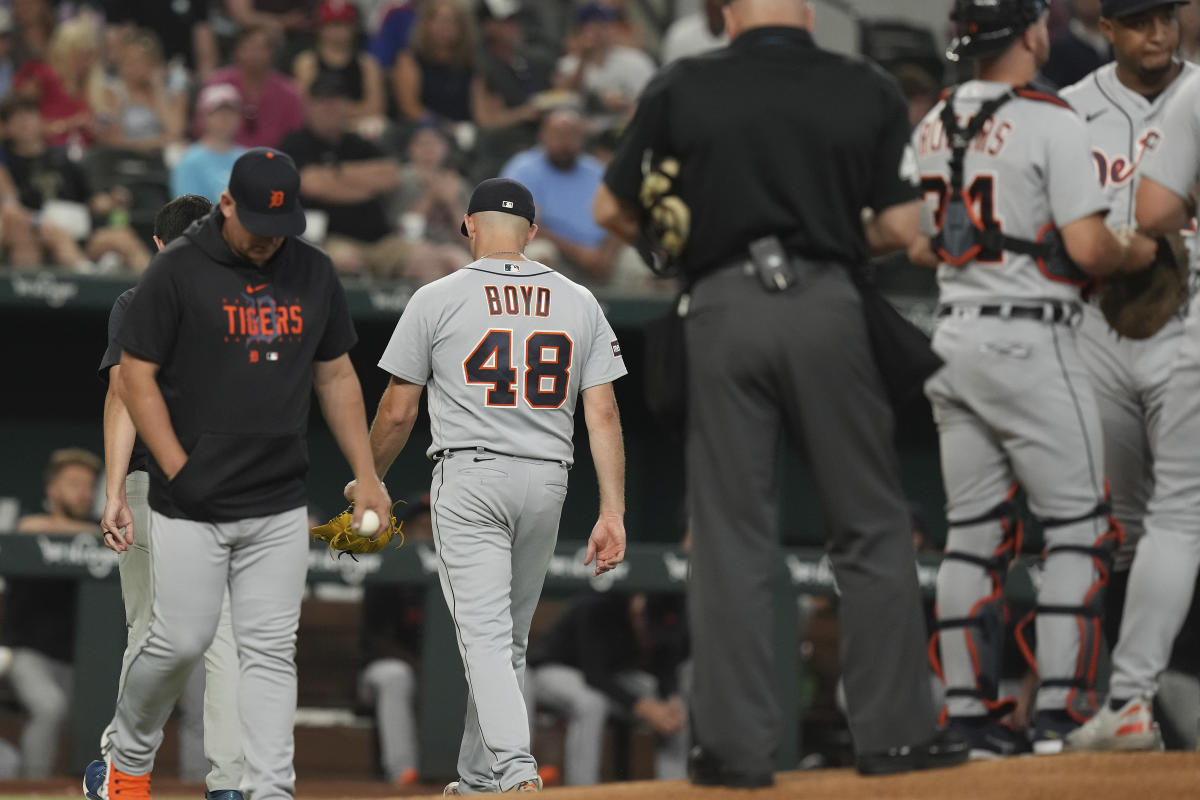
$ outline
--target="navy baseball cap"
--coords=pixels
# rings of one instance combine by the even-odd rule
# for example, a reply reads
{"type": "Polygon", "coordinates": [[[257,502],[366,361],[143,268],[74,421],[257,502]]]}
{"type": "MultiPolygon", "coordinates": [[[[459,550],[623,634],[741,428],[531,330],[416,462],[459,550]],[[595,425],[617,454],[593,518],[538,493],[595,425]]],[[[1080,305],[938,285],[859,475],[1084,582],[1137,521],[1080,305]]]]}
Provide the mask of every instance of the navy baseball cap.
{"type": "Polygon", "coordinates": [[[1188,0],[1102,0],[1102,16],[1109,19],[1115,19],[1139,13],[1151,9],[1163,6],[1176,6],[1188,4],[1188,0]]]}
{"type": "MultiPolygon", "coordinates": [[[[533,224],[536,214],[535,206],[532,195],[524,185],[514,180],[502,178],[493,178],[482,181],[475,189],[470,198],[467,215],[472,215],[479,212],[494,211],[511,214],[522,217],[533,224]]],[[[468,236],[465,220],[460,227],[462,235],[468,236]]]]}
{"type": "Polygon", "coordinates": [[[306,230],[306,218],[300,203],[300,174],[292,158],[280,151],[269,148],[262,147],[249,150],[235,161],[229,181],[228,189],[237,206],[236,212],[239,222],[253,235],[265,237],[279,237],[299,235],[306,230]]]}

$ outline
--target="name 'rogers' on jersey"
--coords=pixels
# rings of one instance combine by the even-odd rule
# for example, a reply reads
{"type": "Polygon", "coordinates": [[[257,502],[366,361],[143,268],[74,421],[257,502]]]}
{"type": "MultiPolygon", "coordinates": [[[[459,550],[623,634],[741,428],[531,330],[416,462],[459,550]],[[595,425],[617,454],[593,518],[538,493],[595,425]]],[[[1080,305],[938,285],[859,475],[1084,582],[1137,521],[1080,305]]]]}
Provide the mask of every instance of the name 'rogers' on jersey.
{"type": "Polygon", "coordinates": [[[959,267],[944,260],[937,270],[941,303],[1047,300],[1077,301],[1086,278],[1053,243],[1060,241],[1056,231],[1077,220],[1109,209],[1099,184],[1084,121],[1057,96],[1000,83],[974,80],[965,83],[935,106],[913,132],[913,141],[924,193],[922,228],[925,235],[948,237],[953,223],[956,238],[961,238],[963,225],[953,220],[952,144],[942,117],[948,101],[952,101],[958,129],[969,134],[968,125],[983,108],[984,119],[963,150],[961,184],[966,226],[993,234],[979,239],[985,245],[970,248],[959,267]]]}

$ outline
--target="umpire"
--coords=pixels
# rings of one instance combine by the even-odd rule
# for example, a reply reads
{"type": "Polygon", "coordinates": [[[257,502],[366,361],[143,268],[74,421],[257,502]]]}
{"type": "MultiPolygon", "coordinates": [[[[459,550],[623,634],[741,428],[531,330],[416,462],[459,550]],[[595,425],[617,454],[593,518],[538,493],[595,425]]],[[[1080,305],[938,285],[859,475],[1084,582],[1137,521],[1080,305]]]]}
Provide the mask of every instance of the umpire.
{"type": "Polygon", "coordinates": [[[819,49],[810,35],[813,10],[802,0],[727,0],[723,10],[730,47],[667,67],[648,85],[595,200],[598,222],[631,243],[653,237],[664,252],[675,256],[691,298],[685,321],[688,380],[687,474],[694,539],[689,606],[695,661],[693,783],[751,787],[770,785],[780,729],[773,668],[770,583],[777,564],[778,446],[786,430],[809,459],[823,504],[841,602],[843,674],[859,772],[879,774],[962,763],[968,755],[962,741],[936,730],[909,516],[892,442],[893,414],[870,347],[862,300],[850,274],[874,255],[905,247],[918,233],[916,176],[905,103],[893,82],[871,65],[819,49]]]}

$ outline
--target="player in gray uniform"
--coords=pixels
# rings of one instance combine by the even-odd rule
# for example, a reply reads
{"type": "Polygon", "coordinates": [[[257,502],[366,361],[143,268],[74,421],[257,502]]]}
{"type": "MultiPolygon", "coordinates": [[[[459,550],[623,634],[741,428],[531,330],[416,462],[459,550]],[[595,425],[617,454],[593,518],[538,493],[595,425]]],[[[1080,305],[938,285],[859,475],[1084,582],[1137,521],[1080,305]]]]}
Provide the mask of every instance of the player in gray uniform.
{"type": "MultiPolygon", "coordinates": [[[[108,496],[101,521],[105,544],[121,555],[118,563],[127,621],[127,643],[117,690],[123,688],[130,662],[150,628],[154,593],[151,565],[148,454],[144,444],[137,438],[133,422],[118,392],[122,349],[115,339],[136,290],[136,286],[119,295],[109,317],[109,342],[98,371],[108,384],[104,410],[105,469],[108,496]]],[[[181,697],[186,715],[190,710],[184,701],[202,700],[203,752],[211,767],[206,776],[207,800],[239,800],[243,761],[237,691],[239,668],[227,590],[217,631],[205,656],[206,683],[200,698],[181,697]]],[[[212,204],[202,196],[184,195],[165,205],[155,217],[155,244],[159,250],[183,233],[190,224],[210,212],[212,204]]],[[[85,770],[85,797],[98,800],[88,789],[106,771],[105,761],[95,760],[85,770]]],[[[181,734],[181,760],[186,747],[181,734]]]]}
{"type": "Polygon", "coordinates": [[[599,518],[590,536],[585,564],[596,559],[596,575],[617,566],[624,556],[624,451],[612,382],[627,373],[617,340],[592,293],[542,264],[526,259],[522,251],[536,233],[532,195],[516,181],[492,178],[476,187],[463,224],[476,262],[417,291],[406,308],[378,365],[392,375],[370,433],[377,474],[383,476],[408,441],[423,387],[428,386],[432,444],[427,454],[435,460],[431,490],[433,527],[442,589],[454,620],[468,687],[468,707],[458,766],[460,779],[446,787],[446,794],[540,790],[522,692],[529,627],[553,550],[573,452],[573,414],[581,396],[600,490],[599,518]]]}
{"type": "MultiPolygon", "coordinates": [[[[1181,36],[1175,10],[1182,0],[1104,0],[1101,26],[1113,47],[1115,59],[1062,93],[1087,123],[1099,179],[1110,204],[1108,223],[1114,229],[1134,226],[1134,198],[1140,175],[1138,168],[1145,153],[1159,137],[1163,107],[1196,68],[1176,58],[1181,36]]],[[[1104,433],[1105,474],[1109,482],[1113,512],[1125,531],[1125,541],[1116,556],[1110,587],[1106,593],[1106,632],[1109,644],[1115,643],[1129,570],[1152,488],[1153,445],[1160,420],[1167,382],[1183,330],[1182,316],[1175,317],[1156,336],[1142,341],[1123,338],[1110,328],[1096,302],[1086,304],[1079,334],[1080,354],[1092,378],[1104,433]]],[[[1196,251],[1194,241],[1188,241],[1194,263],[1196,251]]]]}
{"type": "MultiPolygon", "coordinates": [[[[1130,573],[1120,635],[1114,651],[1109,700],[1088,723],[1067,738],[1071,749],[1109,750],[1153,749],[1162,746],[1150,707],[1159,673],[1167,667],[1172,646],[1188,611],[1200,562],[1200,380],[1200,323],[1196,311],[1197,295],[1193,295],[1168,383],[1154,443],[1154,489],[1130,573]]],[[[1136,200],[1137,225],[1149,232],[1167,232],[1184,228],[1195,213],[1195,193],[1200,172],[1200,80],[1193,76],[1182,84],[1164,108],[1159,137],[1144,157],[1136,200]]]]}
{"type": "Polygon", "coordinates": [[[1096,179],[1083,121],[1059,98],[1025,88],[1049,53],[1046,0],[956,0],[954,17],[962,31],[948,55],[975,59],[976,79],[959,86],[920,123],[912,138],[929,212],[924,228],[931,237],[914,246],[914,259],[938,268],[941,306],[933,345],[947,364],[925,385],[938,427],[950,533],[937,587],[938,646],[945,680],[950,725],[970,741],[974,757],[996,757],[1024,750],[1024,738],[997,721],[1014,705],[997,697],[1001,650],[1005,634],[1004,579],[1008,564],[1020,549],[1020,533],[1012,503],[1015,482],[1024,486],[1030,507],[1046,529],[1047,552],[1038,598],[1037,665],[1040,677],[1033,736],[1035,752],[1060,751],[1063,735],[1092,713],[1090,680],[1100,637],[1091,627],[1107,569],[1105,562],[1119,535],[1108,514],[1102,472],[1103,457],[1099,418],[1091,388],[1077,352],[1073,324],[1079,316],[1080,288],[1088,277],[1149,264],[1155,255],[1154,241],[1136,235],[1120,241],[1103,223],[1108,206],[1096,179]]]}

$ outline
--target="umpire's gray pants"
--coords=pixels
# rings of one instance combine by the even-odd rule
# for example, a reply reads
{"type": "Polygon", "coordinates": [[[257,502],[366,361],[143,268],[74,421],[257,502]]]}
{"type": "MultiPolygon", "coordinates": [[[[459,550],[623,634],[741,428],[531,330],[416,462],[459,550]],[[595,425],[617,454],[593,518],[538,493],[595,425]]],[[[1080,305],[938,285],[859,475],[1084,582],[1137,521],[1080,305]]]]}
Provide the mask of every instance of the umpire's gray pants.
{"type": "Polygon", "coordinates": [[[191,672],[211,645],[220,619],[223,597],[229,589],[234,635],[240,659],[239,703],[245,766],[240,788],[256,800],[291,797],[294,793],[293,730],[296,702],[295,640],[307,567],[308,545],[306,508],[301,507],[276,514],[223,523],[200,523],[152,513],[150,523],[152,576],[155,588],[150,629],[132,656],[103,748],[117,770],[134,775],[151,773],[164,726],[191,672]]]}
{"type": "MultiPolygon", "coordinates": [[[[204,670],[194,670],[187,689],[181,697],[180,753],[181,777],[187,780],[200,778],[189,773],[194,770],[196,739],[201,739],[199,750],[208,763],[199,770],[211,792],[239,787],[243,771],[240,718],[237,700],[239,670],[227,590],[215,636],[204,656],[204,670]]],[[[126,477],[127,501],[133,515],[135,540],[133,546],[119,556],[119,569],[128,631],[119,684],[123,688],[131,660],[150,628],[154,590],[152,575],[150,535],[151,514],[148,502],[149,477],[145,471],[135,471],[126,477]]]]}
{"type": "Polygon", "coordinates": [[[893,416],[869,347],[859,294],[844,270],[829,267],[806,286],[771,295],[741,271],[724,271],[701,280],[694,289],[686,329],[689,396],[686,467],[693,534],[689,603],[695,677],[693,714],[696,742],[732,769],[754,773],[773,771],[780,726],[773,659],[771,581],[778,564],[778,456],[785,433],[804,450],[823,503],[833,566],[841,594],[841,658],[851,731],[858,752],[872,752],[928,740],[935,728],[925,649],[926,635],[914,562],[911,519],[901,485],[893,442],[893,416]]]}
{"type": "Polygon", "coordinates": [[[454,622],[468,690],[466,719],[458,763],[461,793],[503,792],[536,777],[536,763],[530,752],[530,731],[522,693],[529,628],[555,544],[562,506],[567,490],[567,467],[562,463],[462,451],[440,459],[433,471],[431,513],[441,586],[454,622]]]}

